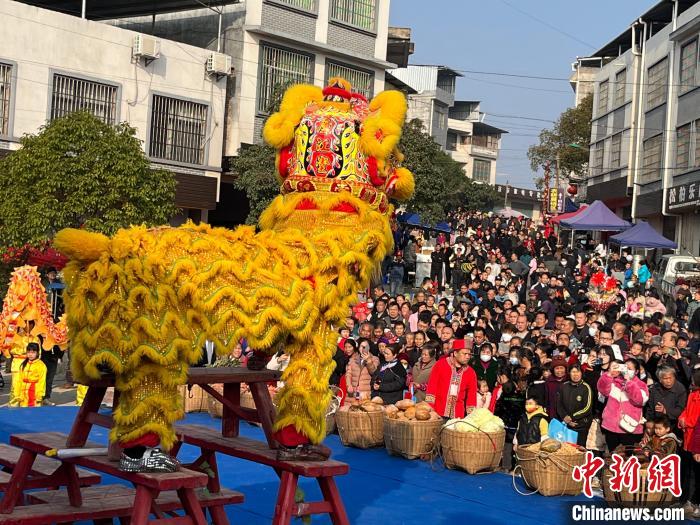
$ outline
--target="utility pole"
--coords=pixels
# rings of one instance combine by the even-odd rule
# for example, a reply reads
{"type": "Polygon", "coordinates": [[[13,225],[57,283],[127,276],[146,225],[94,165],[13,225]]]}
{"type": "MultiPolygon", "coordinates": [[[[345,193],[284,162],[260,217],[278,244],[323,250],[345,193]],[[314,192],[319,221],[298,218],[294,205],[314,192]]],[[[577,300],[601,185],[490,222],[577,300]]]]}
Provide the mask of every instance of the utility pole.
{"type": "Polygon", "coordinates": [[[544,197],[542,211],[543,219],[546,213],[547,214],[549,210],[550,194],[550,184],[549,186],[550,178],[550,162],[546,160],[544,171],[544,197]]]}
{"type": "Polygon", "coordinates": [[[559,187],[560,181],[560,155],[557,151],[556,162],[555,185],[556,190],[557,194],[557,206],[555,210],[555,216],[559,214],[558,204],[560,196],[560,185],[559,187]]]}

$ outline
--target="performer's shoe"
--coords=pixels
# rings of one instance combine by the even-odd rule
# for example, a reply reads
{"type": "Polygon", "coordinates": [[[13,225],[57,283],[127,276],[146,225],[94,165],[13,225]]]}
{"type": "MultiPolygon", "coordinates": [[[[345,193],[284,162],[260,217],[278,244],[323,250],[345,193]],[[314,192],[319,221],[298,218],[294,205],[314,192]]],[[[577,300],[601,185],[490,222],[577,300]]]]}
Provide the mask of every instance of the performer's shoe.
{"type": "Polygon", "coordinates": [[[179,470],[181,466],[179,461],[175,458],[170,456],[157,448],[146,448],[141,458],[133,458],[124,453],[121,454],[119,469],[125,472],[152,473],[171,473],[179,470]]]}
{"type": "Polygon", "coordinates": [[[277,459],[281,461],[325,461],[331,456],[331,449],[323,445],[317,445],[305,444],[294,447],[289,447],[281,446],[277,451],[277,459]]]}

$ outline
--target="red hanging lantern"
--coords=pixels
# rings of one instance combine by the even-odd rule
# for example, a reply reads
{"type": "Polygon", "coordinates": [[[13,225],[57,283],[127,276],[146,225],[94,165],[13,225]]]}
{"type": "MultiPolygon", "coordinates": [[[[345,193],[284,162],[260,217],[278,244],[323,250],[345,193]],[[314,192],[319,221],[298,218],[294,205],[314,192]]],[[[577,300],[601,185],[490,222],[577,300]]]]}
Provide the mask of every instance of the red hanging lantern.
{"type": "Polygon", "coordinates": [[[576,195],[578,193],[578,189],[576,184],[570,184],[567,190],[567,193],[572,196],[576,195]]]}

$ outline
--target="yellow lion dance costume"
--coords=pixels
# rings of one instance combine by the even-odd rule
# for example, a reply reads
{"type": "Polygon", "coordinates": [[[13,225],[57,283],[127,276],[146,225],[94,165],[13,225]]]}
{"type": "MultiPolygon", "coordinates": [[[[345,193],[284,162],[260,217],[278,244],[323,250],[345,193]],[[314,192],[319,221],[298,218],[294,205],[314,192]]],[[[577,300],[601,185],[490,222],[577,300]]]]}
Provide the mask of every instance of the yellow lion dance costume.
{"type": "Polygon", "coordinates": [[[389,218],[393,211],[387,197],[403,200],[413,195],[413,174],[397,166],[402,157],[396,148],[407,108],[404,96],[398,91],[383,91],[370,102],[352,91],[348,82],[335,77],[325,89],[301,84],[287,89],[278,112],[269,117],[263,132],[265,140],[278,151],[276,161],[282,181],[282,194],[276,197],[260,218],[258,234],[253,227],[242,226],[233,231],[201,225],[153,228],[135,227],[121,230],[112,238],[79,230],[60,231],[54,245],[71,260],[64,271],[67,283],[66,301],[74,378],[83,383],[100,377],[100,364],[113,369],[121,396],[111,437],[125,446],[142,443],[144,435],[156,435],[166,451],[174,444],[173,423],[184,415],[176,387],[186,381],[188,366],[197,362],[204,341],[213,340],[220,355],[233,349],[240,338],[246,338],[251,349],[268,352],[281,342],[292,359],[282,377],[285,385],[279,394],[275,430],[283,446],[287,430],[317,445],[325,437],[325,412],[330,400],[328,381],[334,366],[335,328],[345,319],[358,291],[367,287],[381,260],[394,248],[389,218]]]}

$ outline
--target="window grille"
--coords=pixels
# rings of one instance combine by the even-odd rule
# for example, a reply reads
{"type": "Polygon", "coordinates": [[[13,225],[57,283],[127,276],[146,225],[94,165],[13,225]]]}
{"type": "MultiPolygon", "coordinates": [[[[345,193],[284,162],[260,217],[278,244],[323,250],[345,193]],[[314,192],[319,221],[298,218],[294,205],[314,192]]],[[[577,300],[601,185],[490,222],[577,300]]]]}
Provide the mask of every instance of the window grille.
{"type": "Polygon", "coordinates": [[[658,135],[643,142],[643,154],[642,171],[640,175],[640,181],[644,183],[654,181],[659,179],[661,174],[662,152],[662,139],[663,135],[658,135]]]}
{"type": "Polygon", "coordinates": [[[151,119],[149,155],[154,158],[198,165],[204,165],[205,141],[208,107],[204,104],[164,96],[154,95],[151,119]]]}
{"type": "Polygon", "coordinates": [[[375,0],[331,0],[331,11],[330,15],[331,19],[353,25],[370,31],[374,30],[375,14],[375,0]]]}
{"type": "Polygon", "coordinates": [[[280,100],[286,88],[293,84],[300,83],[306,83],[311,81],[311,56],[272,46],[263,45],[261,49],[261,65],[260,78],[258,84],[258,111],[262,113],[269,113],[273,110],[276,103],[280,100]]]}
{"type": "Polygon", "coordinates": [[[475,159],[473,169],[473,180],[476,182],[483,182],[488,183],[490,179],[491,167],[491,162],[485,160],[475,159]]]}
{"type": "Polygon", "coordinates": [[[649,68],[647,74],[648,93],[647,96],[647,109],[650,109],[664,102],[666,98],[667,91],[668,63],[668,59],[666,58],[649,68]]]}
{"type": "Polygon", "coordinates": [[[326,85],[330,78],[338,76],[344,78],[350,82],[354,91],[363,95],[369,100],[372,96],[373,92],[373,74],[368,72],[356,69],[333,62],[327,62],[326,73],[326,85]]]}
{"type": "Polygon", "coordinates": [[[87,111],[106,123],[112,125],[116,124],[117,112],[117,96],[118,90],[116,86],[68,76],[55,74],[53,79],[50,120],[53,120],[78,111],[87,111]]]}
{"type": "Polygon", "coordinates": [[[9,135],[10,107],[12,92],[12,73],[13,69],[12,65],[0,63],[0,135],[9,135]]]}

